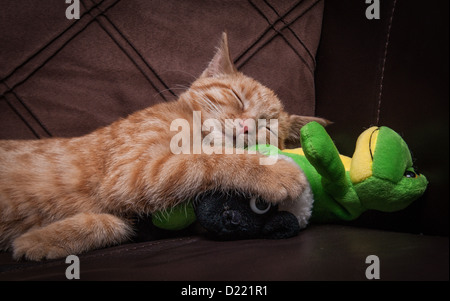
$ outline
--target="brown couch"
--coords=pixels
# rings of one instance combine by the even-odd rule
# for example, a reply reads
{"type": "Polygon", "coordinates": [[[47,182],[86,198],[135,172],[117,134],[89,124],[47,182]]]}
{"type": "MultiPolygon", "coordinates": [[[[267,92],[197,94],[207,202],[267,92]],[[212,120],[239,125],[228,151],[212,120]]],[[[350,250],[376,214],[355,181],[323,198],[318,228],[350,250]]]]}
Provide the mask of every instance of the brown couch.
{"type": "MultiPolygon", "coordinates": [[[[139,225],[139,235],[129,243],[80,255],[80,279],[85,280],[366,280],[367,256],[376,255],[380,259],[380,280],[449,280],[448,154],[448,1],[434,1],[424,12],[420,1],[381,0],[380,19],[367,20],[365,12],[369,5],[362,1],[287,0],[207,1],[81,0],[80,19],[66,19],[67,4],[63,1],[21,1],[7,0],[0,3],[0,139],[36,139],[82,135],[135,111],[156,103],[175,99],[207,65],[222,31],[228,31],[232,56],[239,69],[275,90],[291,113],[322,116],[335,122],[328,129],[342,154],[352,155],[356,138],[362,130],[372,125],[389,125],[405,138],[421,171],[431,181],[426,194],[403,211],[394,213],[367,212],[354,222],[327,225],[313,224],[293,238],[280,240],[246,240],[221,242],[208,239],[194,227],[175,233],[156,232],[144,219],[139,225]]],[[[12,260],[10,252],[0,253],[0,280],[65,280],[66,264],[64,260],[51,260],[37,263],[12,260]]]]}

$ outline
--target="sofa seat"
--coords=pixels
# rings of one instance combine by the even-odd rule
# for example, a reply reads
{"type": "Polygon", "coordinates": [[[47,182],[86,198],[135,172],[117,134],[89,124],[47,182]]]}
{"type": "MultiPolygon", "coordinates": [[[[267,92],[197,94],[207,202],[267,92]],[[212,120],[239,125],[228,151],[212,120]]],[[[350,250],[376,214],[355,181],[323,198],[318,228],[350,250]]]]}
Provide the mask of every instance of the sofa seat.
{"type": "MultiPolygon", "coordinates": [[[[255,240],[217,241],[211,240],[200,234],[153,241],[126,244],[89,252],[79,256],[80,264],[80,280],[163,280],[190,281],[207,280],[230,281],[315,280],[366,280],[366,269],[370,268],[370,263],[366,263],[366,258],[370,255],[376,255],[379,259],[379,280],[448,280],[449,250],[449,241],[447,237],[421,235],[377,230],[341,225],[312,225],[297,236],[289,239],[275,240],[253,239],[255,240]]],[[[13,261],[10,253],[0,253],[0,280],[67,280],[65,272],[69,266],[64,259],[43,261],[38,263],[13,261]]]]}

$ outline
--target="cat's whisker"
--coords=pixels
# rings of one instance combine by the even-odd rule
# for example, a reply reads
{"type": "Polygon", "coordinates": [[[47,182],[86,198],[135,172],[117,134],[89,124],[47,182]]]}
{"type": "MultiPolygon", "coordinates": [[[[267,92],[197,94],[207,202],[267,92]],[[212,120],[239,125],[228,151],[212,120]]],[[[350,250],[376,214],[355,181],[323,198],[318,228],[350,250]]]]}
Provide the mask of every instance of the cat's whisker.
{"type": "Polygon", "coordinates": [[[223,112],[208,98],[203,94],[200,97],[200,98],[203,102],[203,103],[207,105],[210,110],[211,114],[212,113],[222,114],[223,112]]]}
{"type": "Polygon", "coordinates": [[[205,100],[203,97],[200,97],[196,98],[196,100],[199,104],[199,101],[201,101],[200,106],[201,104],[203,108],[204,105],[206,105],[205,109],[210,113],[214,114],[216,111],[211,105],[209,102],[210,101],[205,100]]]}
{"type": "Polygon", "coordinates": [[[173,87],[172,88],[168,88],[160,91],[154,94],[153,97],[160,95],[168,91],[178,90],[182,90],[184,91],[187,89],[183,88],[173,87]]]}
{"type": "Polygon", "coordinates": [[[179,88],[177,89],[182,89],[189,90],[190,88],[190,87],[185,85],[179,84],[175,84],[175,87],[179,88]]]}
{"type": "MultiPolygon", "coordinates": [[[[217,91],[219,95],[221,95],[221,91],[219,89],[219,91],[215,88],[213,88],[213,91],[217,93],[217,91]]],[[[220,109],[214,104],[213,104],[218,110],[219,111],[221,112],[219,113],[224,113],[221,107],[220,109]]]]}
{"type": "Polygon", "coordinates": [[[223,114],[224,113],[222,109],[220,108],[219,110],[219,107],[215,104],[202,92],[202,96],[201,99],[206,103],[214,108],[216,113],[221,114],[223,114]]]}

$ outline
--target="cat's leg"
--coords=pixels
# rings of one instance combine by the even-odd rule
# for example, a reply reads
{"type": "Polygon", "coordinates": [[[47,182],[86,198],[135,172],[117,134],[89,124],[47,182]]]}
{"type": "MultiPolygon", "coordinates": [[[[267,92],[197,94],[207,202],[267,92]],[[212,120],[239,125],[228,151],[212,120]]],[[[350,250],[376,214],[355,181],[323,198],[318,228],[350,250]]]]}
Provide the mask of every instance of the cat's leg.
{"type": "Polygon", "coordinates": [[[175,154],[168,155],[156,161],[151,168],[152,172],[153,196],[158,200],[154,201],[168,202],[192,198],[202,192],[210,190],[233,190],[257,196],[271,203],[279,203],[283,201],[294,201],[300,198],[308,184],[306,177],[297,164],[280,158],[272,165],[262,165],[261,160],[264,156],[260,154],[202,154],[193,155],[175,154]]]}
{"type": "Polygon", "coordinates": [[[24,258],[30,260],[35,260],[61,258],[70,255],[75,255],[86,251],[111,245],[123,242],[131,235],[132,229],[128,222],[115,216],[108,214],[81,213],[71,217],[52,223],[44,227],[33,229],[16,238],[13,242],[13,257],[16,259],[24,258]]]}

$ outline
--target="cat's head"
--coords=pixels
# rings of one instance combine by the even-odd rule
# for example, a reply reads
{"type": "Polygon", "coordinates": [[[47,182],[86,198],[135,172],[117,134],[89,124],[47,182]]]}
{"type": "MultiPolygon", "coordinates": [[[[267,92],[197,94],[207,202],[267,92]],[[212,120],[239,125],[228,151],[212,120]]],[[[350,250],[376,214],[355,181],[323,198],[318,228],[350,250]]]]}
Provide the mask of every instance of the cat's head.
{"type": "MultiPolygon", "coordinates": [[[[202,122],[208,119],[215,120],[220,123],[220,131],[216,131],[215,135],[221,135],[224,141],[234,141],[238,138],[243,138],[246,146],[254,144],[260,135],[265,138],[267,143],[271,143],[270,137],[277,142],[280,149],[299,144],[299,132],[301,127],[311,121],[316,121],[325,126],[331,122],[322,118],[292,115],[284,111],[282,103],[273,91],[255,80],[239,72],[234,65],[231,59],[228,44],[227,34],[223,32],[221,42],[214,57],[198,79],[194,81],[189,90],[181,96],[181,100],[188,101],[194,111],[200,111],[202,122]],[[277,129],[274,122],[269,122],[277,119],[277,129]]],[[[211,127],[212,133],[217,128],[211,127]]]]}

